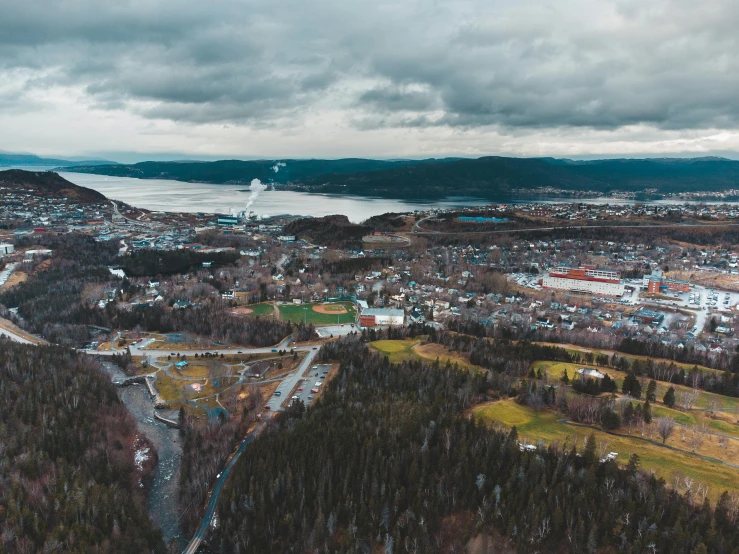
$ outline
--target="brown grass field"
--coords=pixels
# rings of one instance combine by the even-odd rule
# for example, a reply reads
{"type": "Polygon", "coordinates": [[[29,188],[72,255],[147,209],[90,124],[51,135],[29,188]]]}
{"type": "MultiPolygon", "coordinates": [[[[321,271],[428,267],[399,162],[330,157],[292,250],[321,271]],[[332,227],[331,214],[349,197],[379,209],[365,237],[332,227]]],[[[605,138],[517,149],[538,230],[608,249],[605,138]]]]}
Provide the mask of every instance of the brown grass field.
{"type": "Polygon", "coordinates": [[[232,310],[231,309],[231,313],[235,315],[245,315],[252,314],[253,310],[249,308],[243,307],[239,307],[232,310]]]}
{"type": "Polygon", "coordinates": [[[17,271],[12,273],[4,285],[0,287],[0,291],[4,291],[9,289],[16,285],[20,284],[26,280],[28,276],[27,274],[21,271],[17,271]]]}

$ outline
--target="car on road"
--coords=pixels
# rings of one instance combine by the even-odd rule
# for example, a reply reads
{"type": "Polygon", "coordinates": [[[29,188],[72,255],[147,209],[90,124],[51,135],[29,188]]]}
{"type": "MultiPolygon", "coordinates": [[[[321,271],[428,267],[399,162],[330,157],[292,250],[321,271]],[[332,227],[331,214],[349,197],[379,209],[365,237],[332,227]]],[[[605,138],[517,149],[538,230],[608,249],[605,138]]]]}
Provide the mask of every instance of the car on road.
{"type": "Polygon", "coordinates": [[[271,352],[277,352],[277,349],[271,349],[271,352]]]}
{"type": "Polygon", "coordinates": [[[241,351],[236,352],[239,354],[240,354],[244,353],[241,351]]]}
{"type": "Polygon", "coordinates": [[[296,390],[298,391],[302,391],[304,390],[303,387],[300,387],[296,390]]]}
{"type": "Polygon", "coordinates": [[[269,405],[265,405],[264,408],[265,410],[269,410],[271,409],[269,405]]]}
{"type": "Polygon", "coordinates": [[[312,389],[309,391],[313,394],[317,394],[319,391],[316,389],[312,389]]]}
{"type": "Polygon", "coordinates": [[[317,347],[313,347],[312,350],[317,350],[317,347]]]}

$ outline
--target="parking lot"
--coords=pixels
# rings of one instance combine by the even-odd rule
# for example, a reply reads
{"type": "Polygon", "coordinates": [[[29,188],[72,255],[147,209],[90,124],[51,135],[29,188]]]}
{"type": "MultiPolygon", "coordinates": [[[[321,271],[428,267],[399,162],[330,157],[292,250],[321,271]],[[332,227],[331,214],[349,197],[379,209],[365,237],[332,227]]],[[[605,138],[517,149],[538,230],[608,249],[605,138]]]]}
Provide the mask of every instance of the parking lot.
{"type": "Polygon", "coordinates": [[[341,325],[336,325],[317,327],[316,331],[320,338],[326,338],[344,336],[348,335],[359,330],[356,326],[352,324],[345,324],[341,325]]]}
{"type": "Polygon", "coordinates": [[[721,291],[696,285],[692,285],[689,292],[677,292],[667,291],[664,295],[671,299],[649,299],[641,297],[645,289],[639,287],[632,296],[626,298],[630,304],[642,304],[646,306],[658,307],[660,306],[686,308],[692,311],[695,315],[695,324],[692,330],[696,335],[702,332],[706,322],[711,315],[732,312],[736,310],[739,303],[739,293],[721,291]]]}
{"type": "Polygon", "coordinates": [[[332,366],[329,364],[317,364],[312,366],[308,372],[306,372],[308,376],[303,376],[298,388],[302,388],[303,390],[297,390],[294,394],[297,399],[302,400],[305,406],[308,407],[315,397],[316,393],[310,392],[313,390],[319,390],[323,385],[323,381],[330,370],[332,366]],[[321,383],[322,384],[317,386],[317,383],[321,383]]]}

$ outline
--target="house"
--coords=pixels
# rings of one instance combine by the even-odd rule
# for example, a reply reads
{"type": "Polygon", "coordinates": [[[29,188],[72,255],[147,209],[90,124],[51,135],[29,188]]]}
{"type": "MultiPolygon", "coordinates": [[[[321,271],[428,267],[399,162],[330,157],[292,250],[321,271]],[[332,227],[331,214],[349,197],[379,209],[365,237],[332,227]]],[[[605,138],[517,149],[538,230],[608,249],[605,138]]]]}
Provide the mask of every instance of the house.
{"type": "Polygon", "coordinates": [[[653,310],[642,309],[633,314],[633,320],[638,323],[656,325],[660,325],[664,319],[664,314],[662,314],[653,310]]]}
{"type": "Polygon", "coordinates": [[[606,375],[594,369],[584,368],[579,368],[576,373],[580,376],[584,378],[603,379],[606,375]]]}

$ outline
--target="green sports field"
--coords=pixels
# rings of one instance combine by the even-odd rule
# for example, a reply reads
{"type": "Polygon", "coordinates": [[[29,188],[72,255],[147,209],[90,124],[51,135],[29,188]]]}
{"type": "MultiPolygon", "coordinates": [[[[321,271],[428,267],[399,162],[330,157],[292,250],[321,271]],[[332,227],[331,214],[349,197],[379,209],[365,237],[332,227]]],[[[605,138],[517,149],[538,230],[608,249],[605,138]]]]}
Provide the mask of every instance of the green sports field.
{"type": "Polygon", "coordinates": [[[297,323],[307,322],[316,325],[324,325],[349,324],[356,322],[357,312],[351,302],[342,302],[341,303],[321,304],[309,304],[297,305],[291,304],[279,305],[280,319],[297,323]],[[330,313],[335,309],[337,313],[330,313]]]}

